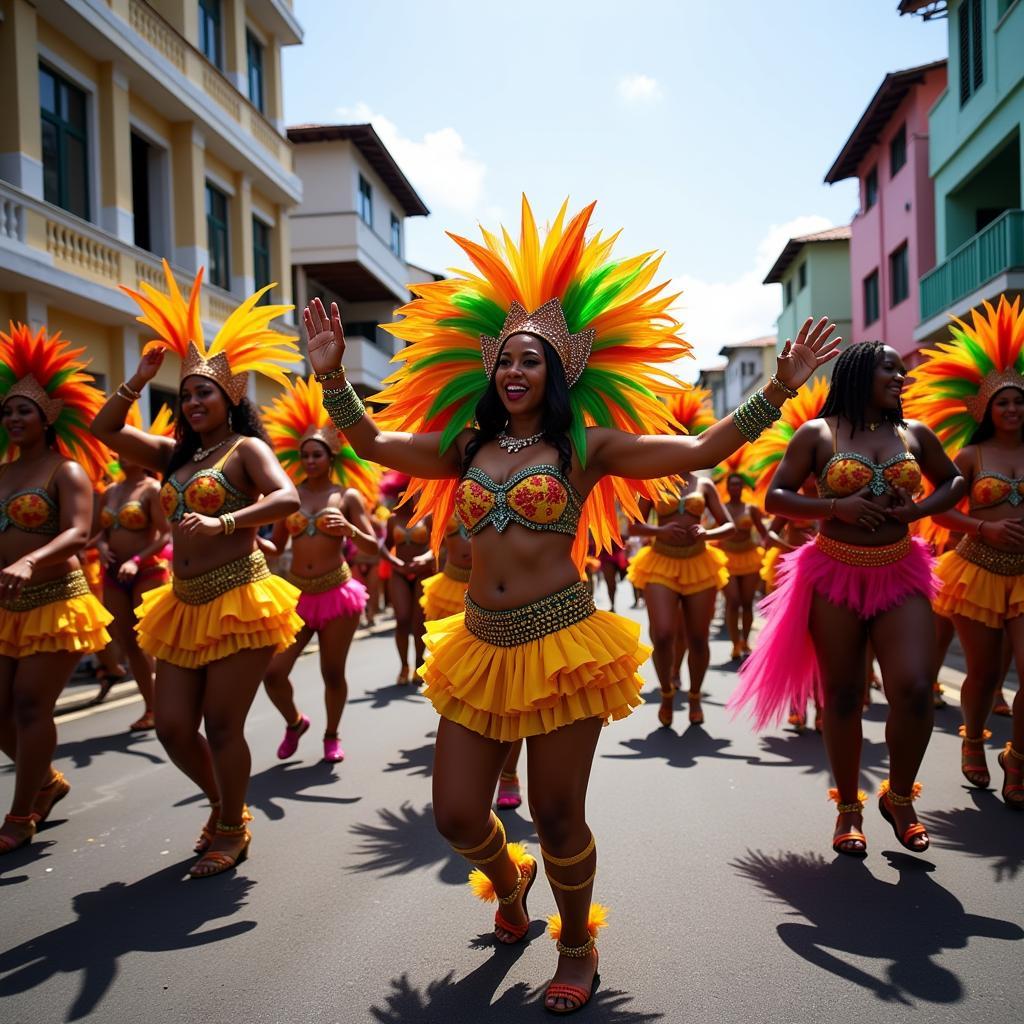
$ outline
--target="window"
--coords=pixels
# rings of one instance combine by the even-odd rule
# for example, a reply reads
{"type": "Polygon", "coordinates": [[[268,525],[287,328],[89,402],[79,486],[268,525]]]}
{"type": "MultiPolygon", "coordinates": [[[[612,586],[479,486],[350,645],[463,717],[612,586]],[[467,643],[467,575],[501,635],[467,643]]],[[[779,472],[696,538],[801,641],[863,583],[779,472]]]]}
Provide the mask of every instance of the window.
{"type": "Polygon", "coordinates": [[[756,374],[756,363],[751,360],[743,360],[741,363],[741,376],[745,378],[753,376],[756,374]]]}
{"type": "Polygon", "coordinates": [[[228,196],[207,181],[206,186],[206,210],[208,245],[209,279],[210,283],[225,290],[230,290],[230,267],[228,209],[228,196]]]}
{"type": "Polygon", "coordinates": [[[401,220],[392,212],[390,216],[390,249],[396,256],[401,257],[402,253],[401,236],[401,220]]]}
{"type": "Polygon", "coordinates": [[[960,98],[960,102],[963,106],[984,82],[982,23],[983,5],[981,0],[964,0],[957,13],[958,21],[960,98]]]}
{"type": "Polygon", "coordinates": [[[178,392],[150,383],[149,388],[149,401],[150,423],[156,418],[164,404],[173,412],[177,410],[178,404],[178,392]]]}
{"type": "Polygon", "coordinates": [[[877,269],[863,279],[864,319],[865,326],[873,323],[879,319],[879,275],[877,269]]]}
{"type": "Polygon", "coordinates": [[[787,307],[791,304],[793,297],[792,279],[790,277],[784,284],[784,308],[787,307]]]}
{"type": "MultiPolygon", "coordinates": [[[[272,279],[270,238],[271,228],[257,217],[253,217],[252,224],[253,250],[254,281],[255,289],[258,290],[271,283],[272,279]]],[[[271,293],[267,292],[260,300],[260,304],[269,304],[271,300],[271,293]]]]}
{"type": "Polygon", "coordinates": [[[246,44],[248,75],[248,96],[253,105],[262,113],[264,112],[264,91],[263,46],[250,30],[246,30],[246,44]]]}
{"type": "Polygon", "coordinates": [[[90,215],[88,159],[87,98],[85,93],[46,67],[39,65],[39,78],[44,194],[45,200],[87,220],[90,215]]]}
{"type": "Polygon", "coordinates": [[[807,281],[807,265],[805,261],[800,266],[798,270],[798,290],[802,290],[806,287],[807,281]]]}
{"type": "Polygon", "coordinates": [[[149,156],[150,146],[146,141],[133,132],[130,139],[130,146],[133,202],[134,244],[150,252],[154,252],[151,216],[151,206],[149,156]]]}
{"type": "Polygon", "coordinates": [[[358,186],[358,212],[360,216],[368,226],[373,227],[372,190],[370,185],[364,177],[360,174],[358,186]]]}
{"type": "Polygon", "coordinates": [[[222,24],[220,0],[198,0],[199,28],[199,48],[206,58],[219,69],[223,69],[222,24]]]}
{"type": "Polygon", "coordinates": [[[909,297],[909,276],[907,243],[905,242],[889,255],[890,299],[890,306],[894,307],[909,297]]]}
{"type": "Polygon", "coordinates": [[[899,129],[890,142],[890,176],[893,178],[906,162],[906,126],[904,123],[899,129]]]}
{"type": "Polygon", "coordinates": [[[876,204],[878,197],[878,181],[877,166],[867,174],[864,180],[864,208],[865,212],[871,208],[876,204]]]}

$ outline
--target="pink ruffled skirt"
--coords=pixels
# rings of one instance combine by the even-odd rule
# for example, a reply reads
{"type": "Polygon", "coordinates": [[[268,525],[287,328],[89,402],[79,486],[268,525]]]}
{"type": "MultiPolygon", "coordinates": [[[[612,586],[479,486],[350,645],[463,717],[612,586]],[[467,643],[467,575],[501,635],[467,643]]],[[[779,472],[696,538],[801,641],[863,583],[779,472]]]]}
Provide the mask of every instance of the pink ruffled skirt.
{"type": "Polygon", "coordinates": [[[804,708],[809,700],[822,698],[820,674],[809,627],[813,595],[817,592],[831,604],[852,610],[865,621],[898,606],[916,594],[932,600],[938,591],[938,581],[933,572],[935,560],[926,543],[918,537],[908,537],[894,545],[874,548],[843,544],[819,535],[817,540],[779,558],[776,589],[761,602],[759,609],[765,620],[754,651],[740,669],[740,683],[727,704],[734,714],[748,707],[757,731],[781,722],[793,707],[804,708]]]}
{"type": "Polygon", "coordinates": [[[346,583],[320,593],[302,593],[297,603],[296,610],[306,626],[318,631],[329,622],[340,617],[359,616],[364,610],[368,602],[368,592],[363,583],[355,579],[350,579],[346,583]]]}

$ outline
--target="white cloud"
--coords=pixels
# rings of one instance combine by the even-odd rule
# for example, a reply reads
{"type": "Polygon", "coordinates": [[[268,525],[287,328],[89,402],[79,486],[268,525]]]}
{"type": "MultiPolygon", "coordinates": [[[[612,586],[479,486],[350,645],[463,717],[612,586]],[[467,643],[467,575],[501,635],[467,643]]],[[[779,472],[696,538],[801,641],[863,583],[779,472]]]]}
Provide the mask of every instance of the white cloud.
{"type": "Polygon", "coordinates": [[[620,98],[629,103],[644,103],[655,102],[663,97],[662,89],[656,79],[641,73],[634,73],[620,77],[617,86],[617,92],[620,98]]]}
{"type": "Polygon", "coordinates": [[[672,282],[673,290],[682,292],[674,312],[684,324],[683,335],[693,347],[695,358],[679,365],[680,376],[693,381],[700,368],[719,361],[718,351],[723,345],[773,333],[776,320],[782,308],[778,285],[763,285],[763,279],[790,238],[819,231],[831,226],[829,219],[816,215],[803,215],[783,224],[772,225],[757,246],[753,266],[734,279],[723,281],[712,281],[685,274],[672,282]]]}
{"type": "Polygon", "coordinates": [[[470,154],[462,137],[454,128],[446,127],[427,132],[419,140],[404,136],[393,121],[382,115],[374,113],[364,102],[355,106],[338,108],[336,113],[347,121],[371,123],[398,164],[431,208],[442,207],[465,214],[477,214],[484,196],[484,186],[487,169],[485,164],[470,154]]]}

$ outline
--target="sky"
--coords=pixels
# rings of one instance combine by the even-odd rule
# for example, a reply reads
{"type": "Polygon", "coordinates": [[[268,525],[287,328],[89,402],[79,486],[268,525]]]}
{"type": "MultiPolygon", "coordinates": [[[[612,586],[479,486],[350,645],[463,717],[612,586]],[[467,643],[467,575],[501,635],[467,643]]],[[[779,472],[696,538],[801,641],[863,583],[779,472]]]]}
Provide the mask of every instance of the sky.
{"type": "Polygon", "coordinates": [[[283,52],[285,111],[287,124],[371,122],[432,213],[407,221],[406,260],[439,271],[468,263],[444,232],[479,238],[478,226],[518,228],[520,195],[526,193],[541,224],[569,197],[571,211],[597,199],[592,226],[622,231],[616,254],[663,251],[665,277],[681,295],[676,309],[696,358],[682,374],[692,380],[700,366],[715,362],[721,345],[773,333],[781,304],[780,286],[760,284],[789,237],[849,222],[858,204],[855,180],[828,186],[822,180],[886,74],[947,56],[946,22],[898,16],[896,0],[673,0],[516,0],[512,3],[489,0],[294,0],[305,42],[283,52]]]}

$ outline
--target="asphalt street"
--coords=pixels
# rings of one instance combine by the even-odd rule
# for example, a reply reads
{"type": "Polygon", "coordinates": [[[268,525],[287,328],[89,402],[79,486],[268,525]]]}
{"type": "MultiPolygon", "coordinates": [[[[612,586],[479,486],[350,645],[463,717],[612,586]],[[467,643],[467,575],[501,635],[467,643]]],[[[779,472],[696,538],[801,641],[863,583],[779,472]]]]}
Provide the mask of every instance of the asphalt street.
{"type": "MultiPolygon", "coordinates": [[[[435,834],[429,801],[435,713],[422,696],[393,684],[396,664],[390,632],[357,640],[350,663],[350,701],[341,732],[348,759],[334,767],[319,762],[322,712],[316,656],[301,658],[296,674],[300,705],[314,720],[295,757],[283,763],[274,757],[283,724],[263,694],[258,697],[246,730],[253,753],[251,858],[233,873],[198,882],[185,879],[205,807],[152,735],[125,731],[141,709],[125,685],[100,708],[72,711],[81,687],[66,695],[56,761],[74,787],[29,848],[0,859],[0,1021],[11,1024],[75,1021],[289,1024],[401,1024],[547,1020],[539,998],[555,960],[542,920],[554,907],[543,882],[531,894],[532,927],[525,945],[495,948],[489,933],[492,909],[474,900],[464,885],[468,866],[435,834]]],[[[653,668],[645,665],[650,704],[603,732],[592,777],[588,815],[601,852],[596,898],[611,907],[610,927],[600,935],[601,977],[594,999],[575,1019],[622,1024],[656,1021],[743,1022],[1005,1022],[1019,1020],[1024,999],[1024,815],[1007,811],[996,793],[970,790],[959,773],[958,706],[940,712],[924,768],[921,810],[934,842],[923,857],[903,852],[872,802],[865,817],[870,853],[864,862],[833,855],[829,845],[834,813],[825,796],[829,780],[820,736],[779,730],[758,737],[722,707],[736,680],[724,640],[716,639],[704,727],[688,727],[681,711],[672,730],[659,729],[653,668]]],[[[865,714],[864,784],[872,792],[885,774],[884,703],[865,714]]],[[[537,851],[526,807],[505,815],[508,834],[537,851]]],[[[1009,735],[1008,719],[996,719],[988,757],[996,785],[1001,777],[994,755],[1009,735]]],[[[14,776],[0,768],[0,802],[8,802],[14,776]]]]}

